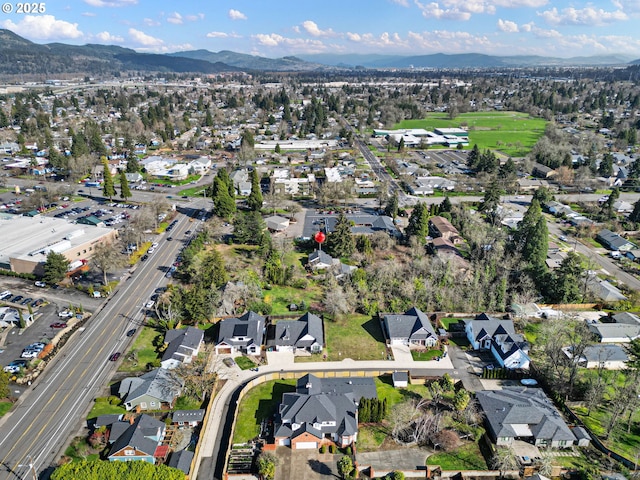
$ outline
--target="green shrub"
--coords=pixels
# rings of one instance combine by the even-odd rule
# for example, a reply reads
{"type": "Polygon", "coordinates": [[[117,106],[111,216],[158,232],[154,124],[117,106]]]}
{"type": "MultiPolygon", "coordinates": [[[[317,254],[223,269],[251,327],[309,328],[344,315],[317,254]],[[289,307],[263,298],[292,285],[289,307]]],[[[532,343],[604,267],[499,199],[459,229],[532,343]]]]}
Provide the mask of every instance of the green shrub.
{"type": "Polygon", "coordinates": [[[306,279],[302,278],[297,278],[293,280],[292,279],[291,285],[293,288],[302,289],[306,289],[308,286],[308,282],[306,279]]]}
{"type": "Polygon", "coordinates": [[[327,449],[326,445],[322,445],[320,448],[320,452],[321,454],[325,454],[327,450],[327,449]]]}

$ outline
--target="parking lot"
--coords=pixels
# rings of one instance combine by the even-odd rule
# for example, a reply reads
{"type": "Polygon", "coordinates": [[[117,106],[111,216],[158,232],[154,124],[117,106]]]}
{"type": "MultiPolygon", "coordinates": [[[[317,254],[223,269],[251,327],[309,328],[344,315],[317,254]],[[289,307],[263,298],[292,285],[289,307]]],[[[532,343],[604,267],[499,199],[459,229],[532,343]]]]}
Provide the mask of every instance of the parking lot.
{"type": "MultiPolygon", "coordinates": [[[[100,305],[101,299],[90,298],[87,294],[74,289],[58,288],[59,289],[37,287],[33,282],[17,278],[7,277],[0,277],[0,292],[10,291],[12,295],[0,302],[0,307],[6,307],[23,310],[23,318],[28,317],[30,308],[33,314],[33,322],[24,329],[13,327],[0,329],[0,364],[3,368],[17,360],[25,360],[30,363],[37,355],[37,348],[29,349],[36,352],[23,358],[23,352],[28,346],[40,343],[46,344],[63,328],[69,317],[69,306],[82,306],[85,311],[93,311],[100,305]]],[[[18,395],[22,389],[16,389],[13,394],[18,395]]]]}

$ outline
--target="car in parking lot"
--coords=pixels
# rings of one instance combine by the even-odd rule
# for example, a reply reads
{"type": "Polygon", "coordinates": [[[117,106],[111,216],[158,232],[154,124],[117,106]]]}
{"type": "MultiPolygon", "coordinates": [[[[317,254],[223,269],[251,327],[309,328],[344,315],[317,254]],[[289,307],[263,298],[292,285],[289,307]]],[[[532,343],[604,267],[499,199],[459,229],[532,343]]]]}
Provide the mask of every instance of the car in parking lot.
{"type": "Polygon", "coordinates": [[[21,295],[16,295],[11,301],[14,303],[18,303],[23,300],[24,297],[21,295]]]}
{"type": "Polygon", "coordinates": [[[29,297],[28,297],[21,301],[23,302],[19,303],[24,306],[28,304],[33,301],[33,298],[29,297]]]}
{"type": "Polygon", "coordinates": [[[12,293],[8,290],[1,293],[0,294],[0,300],[5,300],[12,296],[12,293]]]}
{"type": "Polygon", "coordinates": [[[149,309],[153,307],[155,304],[156,303],[152,300],[148,301],[145,305],[145,308],[149,309]]]}
{"type": "Polygon", "coordinates": [[[121,354],[121,352],[116,352],[109,356],[109,361],[115,362],[116,361],[120,358],[121,354]]]}
{"type": "Polygon", "coordinates": [[[46,287],[46,283],[42,281],[37,281],[33,284],[37,287],[43,288],[46,287]]]}
{"type": "Polygon", "coordinates": [[[67,328],[67,323],[63,322],[53,322],[55,323],[50,324],[50,328],[57,329],[67,328]]]}
{"type": "Polygon", "coordinates": [[[3,368],[4,371],[10,373],[17,373],[21,370],[20,369],[25,367],[28,365],[28,361],[24,360],[15,360],[13,361],[3,368]]]}
{"type": "Polygon", "coordinates": [[[141,257],[141,261],[144,261],[148,259],[148,255],[146,254],[141,257]]]}
{"type": "Polygon", "coordinates": [[[135,334],[137,330],[136,328],[132,328],[126,332],[126,335],[127,337],[131,337],[135,334]]]}
{"type": "Polygon", "coordinates": [[[31,303],[31,307],[38,307],[44,303],[45,303],[45,300],[42,298],[38,298],[40,299],[37,299],[31,303]]]}
{"type": "Polygon", "coordinates": [[[70,318],[74,315],[72,311],[68,310],[64,310],[60,312],[59,311],[58,316],[61,318],[70,318]]]}
{"type": "Polygon", "coordinates": [[[37,358],[40,352],[41,351],[30,349],[26,349],[22,351],[21,358],[37,358]]]}

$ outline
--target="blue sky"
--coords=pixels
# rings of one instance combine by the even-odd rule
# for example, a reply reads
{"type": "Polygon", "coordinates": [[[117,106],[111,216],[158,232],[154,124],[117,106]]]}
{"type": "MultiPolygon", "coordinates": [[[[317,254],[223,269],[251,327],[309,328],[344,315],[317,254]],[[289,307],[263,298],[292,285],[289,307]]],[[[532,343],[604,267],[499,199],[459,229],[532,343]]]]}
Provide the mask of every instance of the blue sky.
{"type": "Polygon", "coordinates": [[[528,54],[564,57],[605,54],[620,54],[640,59],[640,0],[600,0],[593,2],[561,0],[221,0],[50,0],[43,3],[44,13],[16,13],[17,1],[4,2],[0,16],[0,26],[38,43],[59,42],[75,44],[95,43],[120,45],[144,52],[160,53],[194,49],[229,50],[274,58],[289,55],[316,53],[368,53],[414,55],[437,53],[482,53],[500,55],[517,55],[528,54]],[[7,3],[14,8],[10,14],[5,12],[7,3]]]}

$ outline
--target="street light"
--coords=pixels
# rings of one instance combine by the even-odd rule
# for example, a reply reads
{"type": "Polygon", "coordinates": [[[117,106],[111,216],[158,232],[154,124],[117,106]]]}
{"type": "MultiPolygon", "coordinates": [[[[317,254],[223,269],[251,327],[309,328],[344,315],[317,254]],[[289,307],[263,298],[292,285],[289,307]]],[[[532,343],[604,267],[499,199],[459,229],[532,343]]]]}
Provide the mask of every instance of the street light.
{"type": "Polygon", "coordinates": [[[37,473],[31,456],[28,456],[29,463],[27,464],[19,464],[18,466],[19,468],[28,467],[32,475],[33,480],[37,480],[37,473]]]}

